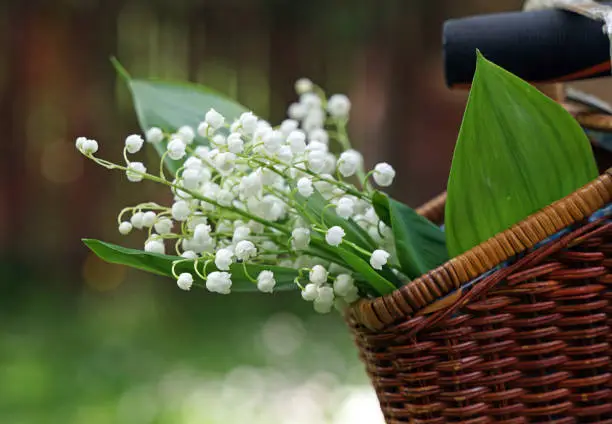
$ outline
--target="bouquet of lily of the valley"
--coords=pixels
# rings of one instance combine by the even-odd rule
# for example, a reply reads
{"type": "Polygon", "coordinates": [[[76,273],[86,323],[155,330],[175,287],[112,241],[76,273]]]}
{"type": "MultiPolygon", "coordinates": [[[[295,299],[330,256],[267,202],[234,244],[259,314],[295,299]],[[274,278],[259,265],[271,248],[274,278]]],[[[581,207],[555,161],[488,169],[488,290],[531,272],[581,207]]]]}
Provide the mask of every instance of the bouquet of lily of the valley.
{"type": "Polygon", "coordinates": [[[195,285],[220,294],[249,290],[269,293],[294,288],[322,314],[364,298],[384,295],[409,282],[592,180],[597,174],[589,144],[580,127],[563,108],[508,72],[479,56],[478,67],[452,165],[446,210],[446,232],[408,207],[377,190],[391,186],[397,172],[385,162],[366,170],[362,155],[353,149],[347,132],[351,103],[344,94],[328,96],[308,79],[299,79],[295,86],[299,100],[288,107],[288,118],[276,126],[240,105],[204,87],[132,79],[118,66],[131,89],[143,134],[128,135],[123,146],[125,163],[116,164],[98,157],[98,142],[81,136],[75,141],[79,151],[99,165],[122,172],[131,183],[154,182],[172,193],[173,203],[140,202],[121,210],[117,219],[120,234],[142,231],[143,249],[130,249],[87,238],[84,242],[103,259],[174,278],[179,288],[189,290],[195,285]],[[160,154],[160,162],[144,164],[137,157],[145,144],[153,146],[160,154]]]}

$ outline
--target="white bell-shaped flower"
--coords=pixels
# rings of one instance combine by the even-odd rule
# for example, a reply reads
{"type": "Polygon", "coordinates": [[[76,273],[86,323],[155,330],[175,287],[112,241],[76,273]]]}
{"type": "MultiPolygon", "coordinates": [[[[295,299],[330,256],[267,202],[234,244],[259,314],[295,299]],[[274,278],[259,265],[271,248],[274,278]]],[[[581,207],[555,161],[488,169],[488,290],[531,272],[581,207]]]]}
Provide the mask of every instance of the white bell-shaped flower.
{"type": "Polygon", "coordinates": [[[327,105],[327,109],[330,115],[337,118],[344,118],[348,117],[351,107],[351,103],[347,96],[342,94],[333,94],[329,99],[327,105]]]}
{"type": "Polygon", "coordinates": [[[145,251],[150,253],[165,254],[165,247],[163,241],[158,239],[152,239],[154,240],[150,240],[146,241],[144,248],[145,251]]]}
{"type": "Polygon", "coordinates": [[[141,150],[142,147],[144,143],[144,139],[140,135],[136,134],[133,134],[128,136],[125,140],[125,147],[128,153],[132,154],[136,153],[141,150]]]}
{"type": "Polygon", "coordinates": [[[310,197],[314,192],[313,184],[312,183],[312,179],[307,177],[303,177],[298,180],[297,185],[298,192],[303,196],[306,197],[310,197]]]}
{"type": "Polygon", "coordinates": [[[225,118],[218,112],[214,109],[212,108],[206,113],[205,118],[205,122],[207,122],[213,129],[217,129],[221,127],[224,123],[225,122],[225,118]]]}
{"type": "Polygon", "coordinates": [[[306,78],[299,78],[295,83],[295,90],[298,95],[304,94],[309,92],[313,90],[314,86],[313,82],[310,79],[306,78]]]}
{"type": "Polygon", "coordinates": [[[326,232],[325,239],[328,244],[335,247],[341,244],[345,235],[344,229],[339,226],[333,226],[326,232]]]}
{"type": "Polygon", "coordinates": [[[146,140],[148,143],[152,143],[154,144],[163,141],[164,137],[163,131],[160,128],[156,127],[152,127],[147,130],[147,131],[145,135],[146,140]]]}
{"type": "Polygon", "coordinates": [[[306,136],[304,132],[300,130],[295,130],[290,133],[287,137],[287,143],[291,149],[294,154],[303,153],[306,149],[306,136]]]}
{"type": "Polygon", "coordinates": [[[343,297],[348,295],[351,290],[355,287],[354,283],[354,279],[348,274],[341,274],[336,277],[336,279],[333,284],[333,288],[335,293],[339,296],[343,297]]]}
{"type": "Polygon", "coordinates": [[[181,273],[178,278],[177,281],[177,286],[181,289],[187,291],[191,289],[193,282],[193,276],[189,273],[181,273]]]}
{"type": "Polygon", "coordinates": [[[346,151],[341,154],[337,163],[338,170],[342,176],[347,177],[353,176],[362,165],[362,156],[356,151],[351,149],[346,151]]]}
{"type": "Polygon", "coordinates": [[[309,281],[315,284],[322,284],[326,282],[328,275],[328,273],[326,269],[321,265],[316,265],[310,270],[309,275],[309,281]]]}
{"type": "Polygon", "coordinates": [[[208,274],[206,281],[206,287],[209,291],[221,294],[229,294],[231,291],[232,282],[230,273],[224,272],[215,271],[208,274]]]}
{"type": "Polygon", "coordinates": [[[380,163],[375,166],[373,174],[374,181],[381,187],[387,187],[391,185],[395,176],[395,171],[392,166],[387,163],[380,163]]]}
{"type": "Polygon", "coordinates": [[[185,125],[186,126],[182,126],[177,130],[176,135],[179,138],[186,144],[192,144],[194,140],[195,136],[194,130],[191,126],[185,125]]]}
{"type": "Polygon", "coordinates": [[[292,245],[295,250],[302,250],[307,248],[310,242],[310,230],[306,228],[295,228],[292,232],[292,245]]]}
{"type": "Polygon", "coordinates": [[[174,138],[170,140],[167,146],[167,154],[171,159],[175,160],[179,160],[183,158],[186,154],[186,145],[184,141],[179,138],[174,138]]]}
{"type": "Polygon", "coordinates": [[[227,248],[223,248],[218,250],[215,255],[215,265],[219,270],[228,271],[233,261],[234,254],[232,250],[227,248]]]}
{"type": "Polygon", "coordinates": [[[265,270],[260,272],[257,278],[257,287],[261,292],[268,293],[272,293],[276,283],[273,271],[265,270]]]}
{"type": "Polygon", "coordinates": [[[142,181],[144,177],[142,174],[146,173],[146,167],[140,162],[130,162],[127,168],[126,174],[127,178],[130,182],[138,182],[142,181]]]}
{"type": "Polygon", "coordinates": [[[243,260],[247,260],[256,256],[257,254],[257,250],[255,246],[251,241],[247,240],[242,240],[236,244],[235,250],[235,254],[238,259],[243,260]]]}
{"type": "Polygon", "coordinates": [[[347,219],[354,214],[354,202],[351,198],[347,197],[341,197],[336,205],[336,212],[341,218],[347,219]]]}
{"type": "Polygon", "coordinates": [[[307,301],[313,301],[317,298],[318,294],[318,285],[317,285],[313,283],[308,283],[304,288],[301,293],[302,298],[307,301]]]}
{"type": "Polygon", "coordinates": [[[179,200],[173,204],[171,209],[172,217],[177,221],[186,221],[191,213],[191,209],[188,202],[183,200],[179,200]]]}
{"type": "Polygon", "coordinates": [[[234,132],[229,135],[227,139],[227,145],[228,149],[231,153],[238,154],[242,152],[244,148],[244,139],[243,141],[242,136],[240,133],[234,132]]]}
{"type": "Polygon", "coordinates": [[[240,115],[239,121],[241,126],[244,133],[248,135],[252,135],[255,131],[257,127],[258,118],[251,112],[246,112],[240,115]]]}
{"type": "Polygon", "coordinates": [[[166,217],[164,217],[157,220],[154,225],[155,230],[158,234],[162,235],[166,235],[171,233],[172,232],[173,224],[172,220],[166,217]]]}
{"type": "Polygon", "coordinates": [[[131,223],[127,221],[123,221],[125,222],[121,222],[118,227],[118,230],[120,234],[125,235],[129,234],[132,230],[133,227],[131,223]]]}
{"type": "Polygon", "coordinates": [[[382,270],[382,267],[387,264],[388,258],[389,260],[390,255],[387,251],[380,249],[376,249],[372,254],[370,259],[370,263],[373,268],[378,270],[382,270]]]}
{"type": "Polygon", "coordinates": [[[306,115],[308,111],[308,110],[305,105],[304,105],[300,103],[292,103],[288,108],[287,113],[290,118],[296,120],[302,120],[306,115]]]}

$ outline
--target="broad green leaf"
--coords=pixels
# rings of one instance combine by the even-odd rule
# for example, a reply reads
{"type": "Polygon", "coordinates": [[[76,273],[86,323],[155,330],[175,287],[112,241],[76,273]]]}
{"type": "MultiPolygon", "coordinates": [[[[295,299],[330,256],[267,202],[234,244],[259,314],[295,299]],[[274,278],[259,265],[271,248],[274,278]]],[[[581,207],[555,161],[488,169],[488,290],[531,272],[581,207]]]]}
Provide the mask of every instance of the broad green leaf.
{"type": "MultiPolygon", "coordinates": [[[[134,105],[142,131],[145,132],[153,126],[159,127],[168,132],[172,132],[184,125],[188,125],[196,129],[199,123],[203,121],[206,113],[211,107],[223,115],[231,122],[248,109],[235,101],[205,86],[188,83],[179,83],[153,80],[133,79],[123,70],[118,62],[114,62],[117,70],[124,79],[132,94],[134,105]]],[[[166,167],[174,173],[180,166],[180,162],[166,158],[166,167]]],[[[160,155],[166,151],[166,142],[154,145],[160,155]]],[[[195,142],[200,144],[204,141],[198,135],[195,142]]]]}
{"type": "Polygon", "coordinates": [[[380,219],[391,227],[394,236],[396,251],[403,273],[411,279],[419,277],[447,261],[448,257],[444,232],[438,227],[406,205],[392,199],[380,192],[376,192],[373,196],[373,202],[377,212],[387,218],[388,223],[379,215],[380,219]]]}
{"type": "Polygon", "coordinates": [[[598,173],[589,141],[580,126],[563,107],[524,81],[487,60],[478,52],[477,67],[454,154],[448,185],[445,225],[448,250],[452,257],[464,252],[517,223],[551,203],[567,195],[596,178],[598,173]]]}
{"type": "MultiPolygon", "coordinates": [[[[119,264],[172,278],[172,263],[181,257],[144,252],[140,250],[132,249],[93,239],[84,239],[83,242],[100,258],[110,263],[119,264]]],[[[297,289],[294,280],[298,275],[296,270],[289,268],[275,266],[250,264],[246,266],[249,275],[254,278],[263,270],[273,271],[276,282],[275,291],[282,290],[297,289]]],[[[242,264],[232,264],[229,271],[232,275],[232,291],[238,292],[257,291],[256,285],[247,278],[242,264]]],[[[177,265],[176,272],[191,272],[196,282],[204,283],[193,271],[193,262],[186,262],[177,265]]],[[[205,271],[209,273],[216,270],[214,264],[210,263],[205,271]]]]}
{"type": "Polygon", "coordinates": [[[368,262],[351,252],[343,248],[338,248],[337,251],[339,256],[343,258],[346,263],[355,271],[359,273],[366,281],[371,288],[380,296],[390,293],[396,289],[396,286],[373,269],[368,262]]]}
{"type": "Polygon", "coordinates": [[[299,204],[302,205],[306,213],[310,216],[313,221],[323,224],[324,223],[326,227],[339,226],[343,228],[346,234],[344,239],[352,242],[365,249],[370,250],[375,249],[376,245],[367,232],[360,227],[353,219],[345,219],[337,215],[332,207],[326,207],[331,203],[323,197],[319,191],[315,190],[313,194],[307,198],[303,197],[297,192],[295,197],[299,204]]]}
{"type": "Polygon", "coordinates": [[[373,194],[372,199],[373,206],[378,217],[383,223],[390,227],[392,226],[388,197],[384,194],[378,191],[373,194]]]}

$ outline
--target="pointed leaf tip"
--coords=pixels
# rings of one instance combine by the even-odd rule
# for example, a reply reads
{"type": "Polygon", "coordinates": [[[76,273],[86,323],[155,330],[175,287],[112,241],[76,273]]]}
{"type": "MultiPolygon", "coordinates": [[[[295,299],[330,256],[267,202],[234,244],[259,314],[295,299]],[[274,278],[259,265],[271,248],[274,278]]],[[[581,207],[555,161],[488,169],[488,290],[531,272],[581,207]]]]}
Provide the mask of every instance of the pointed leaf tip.
{"type": "Polygon", "coordinates": [[[111,56],[109,59],[116,71],[126,82],[132,79],[128,71],[123,66],[115,56],[111,56]]]}

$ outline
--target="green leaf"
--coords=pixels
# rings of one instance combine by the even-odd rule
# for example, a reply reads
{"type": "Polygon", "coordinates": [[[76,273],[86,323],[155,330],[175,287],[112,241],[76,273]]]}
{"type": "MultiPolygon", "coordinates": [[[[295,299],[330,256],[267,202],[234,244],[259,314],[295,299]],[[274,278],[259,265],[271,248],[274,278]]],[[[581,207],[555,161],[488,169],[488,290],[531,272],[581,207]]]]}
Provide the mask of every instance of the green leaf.
{"type": "Polygon", "coordinates": [[[314,190],[313,194],[307,198],[296,192],[295,197],[298,202],[310,216],[311,220],[321,223],[323,218],[325,226],[329,228],[333,226],[339,226],[343,228],[345,232],[345,240],[350,241],[367,250],[371,250],[376,248],[376,244],[364,229],[362,229],[352,218],[345,219],[337,215],[334,211],[333,207],[326,207],[331,203],[323,197],[319,191],[314,190]]]}
{"type": "MultiPolygon", "coordinates": [[[[132,94],[134,105],[142,131],[145,132],[153,126],[159,127],[168,132],[172,132],[184,125],[188,125],[196,129],[199,123],[202,122],[207,111],[212,107],[223,115],[230,122],[240,116],[247,108],[227,97],[205,86],[188,83],[178,83],[152,80],[132,79],[116,60],[114,64],[118,72],[126,82],[132,94]]],[[[181,162],[166,158],[166,167],[174,173],[180,166],[181,162]]],[[[160,155],[165,152],[167,141],[154,145],[160,155]]],[[[196,143],[203,144],[204,140],[197,135],[196,143]]]]}
{"type": "MultiPolygon", "coordinates": [[[[132,249],[93,239],[83,239],[84,243],[100,258],[110,263],[119,264],[172,278],[172,262],[183,258],[176,256],[165,255],[145,252],[140,250],[132,249]]],[[[276,281],[275,291],[297,289],[294,280],[299,274],[295,269],[275,266],[247,264],[246,268],[250,276],[254,278],[263,270],[273,271],[276,281]]],[[[243,264],[232,264],[229,271],[232,275],[232,292],[257,292],[257,286],[246,277],[243,264]]],[[[193,261],[178,264],[176,268],[177,273],[184,272],[189,272],[193,275],[196,282],[204,283],[193,271],[193,261]]],[[[212,262],[206,268],[207,273],[217,270],[212,262]]]]}
{"type": "Polygon", "coordinates": [[[563,107],[537,90],[529,84],[487,60],[478,52],[476,71],[454,154],[448,185],[445,225],[449,253],[455,257],[506,229],[553,202],[564,197],[597,177],[598,172],[589,141],[580,126],[563,107]]]}
{"type": "MultiPolygon", "coordinates": [[[[400,202],[394,200],[382,193],[376,192],[373,196],[373,201],[376,211],[387,218],[394,235],[396,251],[403,273],[410,278],[414,280],[447,261],[448,257],[444,232],[438,227],[409,207],[400,202]]],[[[379,215],[382,221],[386,221],[379,215]]]]}
{"type": "Polygon", "coordinates": [[[338,255],[343,258],[346,263],[355,271],[359,273],[366,281],[370,287],[376,291],[378,295],[384,295],[392,292],[396,289],[395,285],[375,271],[367,262],[355,254],[343,248],[337,248],[338,255]]]}
{"type": "Polygon", "coordinates": [[[389,208],[389,197],[383,193],[376,191],[372,197],[372,201],[374,209],[379,219],[385,224],[390,227],[392,227],[391,216],[389,208]]]}
{"type": "MultiPolygon", "coordinates": [[[[334,211],[332,207],[325,207],[331,203],[323,197],[319,191],[315,190],[313,194],[307,198],[303,197],[298,193],[295,194],[295,198],[302,207],[305,213],[309,215],[311,220],[320,223],[323,215],[324,226],[329,228],[333,226],[339,226],[343,228],[345,232],[344,240],[351,242],[365,250],[372,251],[378,248],[376,244],[365,230],[360,227],[352,218],[345,219],[337,215],[334,211]]],[[[311,244],[333,256],[339,256],[346,261],[346,258],[342,257],[336,249],[328,245],[323,236],[314,233],[311,237],[311,244]]],[[[397,288],[403,285],[402,281],[386,267],[378,273],[374,272],[387,282],[391,281],[397,288]]],[[[354,255],[367,265],[366,259],[364,254],[360,252],[355,252],[354,255]]]]}

